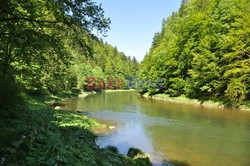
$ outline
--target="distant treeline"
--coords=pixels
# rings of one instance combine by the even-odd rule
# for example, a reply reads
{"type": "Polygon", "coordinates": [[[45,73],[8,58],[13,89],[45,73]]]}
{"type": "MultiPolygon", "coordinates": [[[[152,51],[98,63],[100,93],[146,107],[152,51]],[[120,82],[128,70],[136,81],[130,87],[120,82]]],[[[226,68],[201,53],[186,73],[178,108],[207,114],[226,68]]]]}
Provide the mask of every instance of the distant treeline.
{"type": "Polygon", "coordinates": [[[221,101],[228,106],[238,106],[244,104],[249,104],[250,98],[250,6],[250,0],[191,0],[183,2],[178,12],[173,13],[171,17],[163,21],[161,32],[155,34],[151,48],[149,52],[145,57],[140,66],[140,77],[145,78],[164,78],[164,88],[160,91],[173,96],[185,96],[189,98],[194,98],[202,101],[206,100],[221,101]]]}

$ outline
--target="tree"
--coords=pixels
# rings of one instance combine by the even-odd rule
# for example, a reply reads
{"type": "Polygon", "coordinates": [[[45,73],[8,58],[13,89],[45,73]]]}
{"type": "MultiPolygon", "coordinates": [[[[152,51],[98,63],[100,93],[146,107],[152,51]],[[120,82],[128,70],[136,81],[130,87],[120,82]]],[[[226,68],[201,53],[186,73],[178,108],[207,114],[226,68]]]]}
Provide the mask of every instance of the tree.
{"type": "Polygon", "coordinates": [[[207,100],[221,101],[228,105],[238,106],[240,104],[249,104],[249,75],[250,71],[249,58],[249,38],[250,34],[249,29],[250,22],[249,11],[249,0],[214,0],[210,1],[200,0],[194,0],[190,1],[183,1],[180,10],[167,19],[166,23],[162,28],[162,33],[157,33],[154,38],[152,46],[148,55],[146,55],[140,65],[140,76],[147,78],[164,78],[164,91],[171,96],[179,96],[184,95],[190,98],[195,98],[202,101],[207,100]]]}
{"type": "Polygon", "coordinates": [[[70,55],[72,48],[79,46],[79,50],[82,54],[87,57],[86,50],[89,51],[90,45],[84,36],[93,38],[91,34],[92,29],[96,29],[101,32],[105,32],[108,28],[110,20],[104,17],[103,11],[101,7],[90,0],[82,1],[61,0],[55,1],[40,1],[32,0],[28,1],[6,0],[2,0],[0,3],[1,8],[0,13],[0,68],[2,75],[15,75],[19,84],[25,89],[32,91],[38,91],[47,90],[53,92],[56,90],[65,89],[71,86],[70,83],[65,85],[65,80],[69,79],[67,69],[71,64],[74,57],[70,55]]]}

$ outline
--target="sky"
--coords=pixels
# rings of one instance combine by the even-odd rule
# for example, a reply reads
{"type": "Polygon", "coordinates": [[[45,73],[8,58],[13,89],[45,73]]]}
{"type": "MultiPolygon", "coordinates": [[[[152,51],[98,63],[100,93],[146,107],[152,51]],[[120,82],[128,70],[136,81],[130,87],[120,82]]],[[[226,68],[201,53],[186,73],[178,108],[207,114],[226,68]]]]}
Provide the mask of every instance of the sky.
{"type": "Polygon", "coordinates": [[[178,11],[182,0],[93,0],[99,4],[101,3],[103,8],[105,12],[105,16],[110,18],[111,20],[110,30],[107,33],[108,36],[103,39],[110,44],[117,47],[120,52],[124,52],[128,56],[135,56],[138,61],[142,61],[144,57],[149,50],[151,46],[153,37],[155,33],[160,31],[162,26],[162,20],[172,15],[172,12],[178,11]]]}

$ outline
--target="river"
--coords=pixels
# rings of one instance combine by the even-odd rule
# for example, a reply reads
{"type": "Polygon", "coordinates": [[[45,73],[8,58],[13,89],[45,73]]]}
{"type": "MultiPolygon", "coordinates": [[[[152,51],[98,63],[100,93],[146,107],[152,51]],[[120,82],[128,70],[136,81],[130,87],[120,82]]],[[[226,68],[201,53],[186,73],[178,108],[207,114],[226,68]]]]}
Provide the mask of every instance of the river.
{"type": "Polygon", "coordinates": [[[72,98],[64,101],[66,109],[75,111],[80,109],[84,111],[88,116],[110,125],[117,126],[112,131],[101,135],[97,138],[96,142],[99,146],[104,147],[108,145],[112,145],[117,147],[120,153],[126,154],[130,147],[138,148],[146,153],[150,154],[150,158],[154,165],[169,165],[168,161],[174,161],[184,165],[197,166],[210,166],[214,165],[227,166],[246,166],[250,165],[250,112],[211,108],[207,108],[185,104],[179,104],[142,98],[138,96],[137,92],[115,92],[111,93],[103,93],[89,96],[85,98],[72,98]]]}

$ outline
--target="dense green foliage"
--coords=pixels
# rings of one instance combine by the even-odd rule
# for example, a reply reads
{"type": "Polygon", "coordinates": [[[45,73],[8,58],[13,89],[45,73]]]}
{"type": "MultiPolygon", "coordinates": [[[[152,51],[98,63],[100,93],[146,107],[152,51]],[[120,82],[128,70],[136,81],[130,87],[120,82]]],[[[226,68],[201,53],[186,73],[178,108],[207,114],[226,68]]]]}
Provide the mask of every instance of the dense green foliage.
{"type": "MultiPolygon", "coordinates": [[[[119,154],[110,147],[102,149],[95,144],[95,137],[92,131],[93,128],[102,126],[101,125],[90,119],[85,116],[61,111],[56,111],[47,107],[46,103],[52,100],[57,100],[60,98],[49,96],[47,97],[39,97],[26,99],[28,103],[19,108],[19,112],[7,112],[4,114],[0,114],[0,123],[1,127],[0,140],[0,165],[78,165],[112,165],[116,166],[125,165],[140,165],[139,158],[134,160],[119,154]]],[[[142,164],[145,165],[151,165],[148,159],[148,164],[142,164]]]]}
{"type": "Polygon", "coordinates": [[[77,82],[76,84],[78,89],[83,89],[86,87],[87,83],[86,78],[89,77],[94,77],[97,79],[103,79],[104,81],[110,78],[111,79],[126,79],[126,77],[135,77],[138,64],[137,60],[133,57],[132,61],[130,57],[126,57],[124,53],[119,52],[116,47],[113,47],[110,45],[101,41],[94,40],[93,43],[93,53],[92,58],[88,58],[80,56],[78,56],[78,59],[74,62],[76,62],[72,67],[72,73],[76,78],[77,82]]]}
{"type": "Polygon", "coordinates": [[[203,101],[207,100],[222,101],[225,105],[230,106],[249,105],[250,97],[250,5],[250,0],[213,0],[209,1],[201,0],[191,0],[187,1],[183,1],[181,8],[164,22],[160,33],[156,33],[150,51],[145,57],[140,66],[140,77],[145,78],[164,78],[164,87],[161,91],[174,97],[179,96],[184,96],[197,99],[203,101]]]}
{"type": "Polygon", "coordinates": [[[0,75],[2,80],[8,75],[14,76],[16,84],[25,92],[36,94],[59,93],[63,91],[69,91],[76,87],[82,89],[86,76],[96,76],[104,78],[123,77],[134,75],[137,62],[133,61],[115,48],[109,45],[104,43],[91,33],[96,30],[104,35],[109,26],[110,20],[104,17],[104,12],[100,6],[90,0],[81,1],[61,0],[54,1],[44,0],[31,0],[27,1],[7,0],[1,0],[0,5],[0,75]]]}
{"type": "Polygon", "coordinates": [[[45,100],[40,100],[44,95],[51,94],[59,94],[72,91],[76,88],[83,90],[85,86],[86,77],[96,77],[104,79],[109,78],[122,78],[135,75],[138,64],[136,60],[126,56],[115,48],[94,36],[92,32],[96,31],[104,35],[109,27],[110,20],[104,17],[104,12],[100,6],[90,0],[0,0],[0,131],[0,165],[138,165],[134,160],[106,149],[99,148],[95,143],[95,137],[92,131],[93,128],[100,125],[95,122],[82,115],[76,115],[71,113],[55,111],[45,105],[45,100]],[[28,95],[38,97],[30,101],[30,97],[24,98],[28,95]]]}

